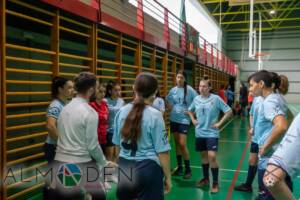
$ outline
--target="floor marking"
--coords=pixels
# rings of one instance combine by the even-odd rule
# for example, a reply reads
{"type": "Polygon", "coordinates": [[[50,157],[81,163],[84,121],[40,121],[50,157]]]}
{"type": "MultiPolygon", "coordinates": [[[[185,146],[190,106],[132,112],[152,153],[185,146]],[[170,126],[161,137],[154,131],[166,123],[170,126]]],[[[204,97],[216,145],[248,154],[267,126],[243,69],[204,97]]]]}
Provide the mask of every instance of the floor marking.
{"type": "MultiPolygon", "coordinates": [[[[231,169],[219,168],[220,171],[226,171],[231,172],[235,172],[236,170],[231,169]]],[[[202,167],[200,166],[191,166],[191,168],[202,169],[202,167]]],[[[247,171],[241,170],[239,171],[242,173],[247,173],[247,171]]]]}
{"type": "Polygon", "coordinates": [[[247,142],[248,141],[244,141],[232,140],[219,140],[219,142],[228,143],[241,143],[246,144],[247,142]]]}
{"type": "Polygon", "coordinates": [[[237,168],[234,174],[234,178],[233,176],[232,182],[229,188],[226,198],[226,200],[229,200],[231,198],[233,189],[237,180],[238,175],[240,171],[240,169],[242,165],[248,150],[250,143],[249,141],[245,146],[242,154],[237,168]]]}
{"type": "Polygon", "coordinates": [[[226,126],[230,124],[236,117],[234,117],[224,125],[220,130],[220,132],[224,130],[225,127],[226,129],[226,126]]]}

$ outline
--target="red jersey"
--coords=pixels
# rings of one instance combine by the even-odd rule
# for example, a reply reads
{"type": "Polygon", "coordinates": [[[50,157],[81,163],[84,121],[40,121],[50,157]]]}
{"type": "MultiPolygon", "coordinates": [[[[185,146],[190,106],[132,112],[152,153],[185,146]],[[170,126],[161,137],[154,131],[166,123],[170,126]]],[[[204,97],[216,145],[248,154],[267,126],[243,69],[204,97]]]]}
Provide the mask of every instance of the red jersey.
{"type": "Polygon", "coordinates": [[[219,90],[218,94],[222,100],[226,103],[227,103],[227,97],[225,95],[225,90],[219,90]]]}
{"type": "Polygon", "coordinates": [[[90,104],[95,110],[98,114],[98,128],[97,133],[98,131],[98,138],[99,144],[106,144],[107,142],[107,137],[106,139],[107,133],[107,129],[109,124],[108,123],[109,116],[109,112],[107,104],[103,99],[99,105],[95,100],[94,102],[90,102],[90,104]]]}
{"type": "Polygon", "coordinates": [[[253,102],[253,98],[254,98],[250,93],[248,96],[248,103],[252,103],[253,102]]]}

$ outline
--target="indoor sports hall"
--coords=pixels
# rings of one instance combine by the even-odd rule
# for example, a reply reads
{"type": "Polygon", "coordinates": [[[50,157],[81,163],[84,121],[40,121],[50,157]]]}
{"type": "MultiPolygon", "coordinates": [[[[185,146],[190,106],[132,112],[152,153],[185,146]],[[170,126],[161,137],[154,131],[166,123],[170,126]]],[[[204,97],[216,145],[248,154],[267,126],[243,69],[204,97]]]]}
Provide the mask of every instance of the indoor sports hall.
{"type": "Polygon", "coordinates": [[[79,199],[200,200],[277,200],[300,199],[300,121],[297,116],[300,110],[300,0],[0,0],[0,35],[0,97],[1,101],[0,118],[0,171],[1,200],[79,199]],[[91,192],[95,176],[88,173],[97,168],[102,197],[91,192]],[[124,163],[130,163],[131,175],[125,175],[130,181],[124,186],[120,176],[124,177],[124,163]],[[85,163],[95,163],[86,171],[78,166],[85,163]],[[112,173],[104,172],[107,166],[114,169],[112,173]],[[58,192],[58,184],[62,184],[65,190],[58,192]],[[160,107],[153,106],[157,99],[160,107]]]}

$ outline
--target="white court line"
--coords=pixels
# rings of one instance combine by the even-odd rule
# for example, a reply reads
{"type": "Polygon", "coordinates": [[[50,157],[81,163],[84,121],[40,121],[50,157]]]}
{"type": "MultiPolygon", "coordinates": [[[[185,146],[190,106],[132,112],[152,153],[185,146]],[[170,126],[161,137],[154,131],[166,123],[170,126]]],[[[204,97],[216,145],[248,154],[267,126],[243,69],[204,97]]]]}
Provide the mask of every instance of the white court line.
{"type": "Polygon", "coordinates": [[[248,142],[246,141],[231,140],[219,140],[219,142],[222,142],[227,143],[225,142],[230,143],[241,143],[245,144],[248,142]]]}
{"type": "MultiPolygon", "coordinates": [[[[231,172],[235,172],[236,170],[221,168],[218,169],[221,171],[226,171],[231,172]]],[[[191,166],[191,168],[202,169],[202,167],[200,166],[191,166]]],[[[248,171],[242,170],[240,170],[240,173],[248,173],[248,171]]],[[[300,179],[300,176],[298,176],[296,177],[300,179]]]]}
{"type": "Polygon", "coordinates": [[[249,130],[249,128],[227,128],[230,130],[249,130]]]}
{"type": "MultiPolygon", "coordinates": [[[[226,171],[231,172],[235,172],[236,170],[229,169],[219,168],[220,171],[226,171]]],[[[191,168],[202,169],[202,167],[200,166],[191,166],[191,168]]],[[[244,171],[240,170],[240,172],[245,173],[247,173],[247,171],[244,171]]]]}
{"type": "Polygon", "coordinates": [[[220,132],[224,130],[227,126],[228,125],[237,117],[234,117],[224,125],[220,130],[220,132]]]}
{"type": "MultiPolygon", "coordinates": [[[[234,117],[224,125],[220,130],[220,132],[224,130],[236,117],[234,117]]],[[[225,140],[218,140],[221,142],[228,142],[243,143],[248,143],[244,141],[239,141],[225,140]]]]}

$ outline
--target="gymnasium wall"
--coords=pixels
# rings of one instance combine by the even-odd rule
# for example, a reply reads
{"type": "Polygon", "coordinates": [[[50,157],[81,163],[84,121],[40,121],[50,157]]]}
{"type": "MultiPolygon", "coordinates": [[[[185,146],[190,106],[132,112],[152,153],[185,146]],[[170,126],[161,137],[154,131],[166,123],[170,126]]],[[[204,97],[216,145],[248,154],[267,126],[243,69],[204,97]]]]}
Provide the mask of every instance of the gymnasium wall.
{"type": "MultiPolygon", "coordinates": [[[[0,195],[0,199],[13,199],[24,200],[29,198],[36,199],[41,199],[42,190],[44,183],[42,175],[36,173],[36,169],[44,171],[46,164],[43,151],[43,146],[47,133],[45,125],[45,112],[51,100],[50,94],[51,78],[58,75],[71,79],[81,71],[93,71],[104,83],[111,79],[119,82],[122,88],[122,96],[127,102],[133,99],[132,88],[136,75],[141,72],[154,72],[158,78],[160,91],[164,97],[175,84],[176,70],[184,67],[189,71],[188,83],[199,83],[200,77],[206,74],[211,78],[214,89],[228,82],[229,75],[219,71],[215,68],[203,66],[194,62],[175,53],[109,28],[103,24],[97,24],[36,0],[10,0],[1,2],[0,23],[0,36],[4,40],[0,40],[1,52],[0,83],[1,87],[0,132],[0,169],[4,168],[7,172],[14,172],[14,177],[5,178],[8,174],[3,175],[3,190],[0,195]]],[[[167,128],[169,123],[167,111],[165,117],[167,128]]],[[[157,40],[162,41],[158,36],[157,40]]]]}
{"type": "MultiPolygon", "coordinates": [[[[133,5],[127,1],[113,0],[104,0],[102,1],[101,2],[101,10],[106,13],[110,14],[110,15],[115,17],[120,20],[125,22],[135,27],[137,23],[137,8],[133,5]]],[[[152,4],[157,6],[161,10],[156,10],[154,11],[156,16],[161,18],[161,22],[146,13],[144,13],[144,26],[145,32],[149,33],[154,36],[158,38],[162,38],[164,33],[164,24],[162,23],[164,20],[164,16],[162,8],[152,2],[152,4]]],[[[179,48],[179,34],[170,28],[170,40],[171,44],[179,48]]],[[[173,24],[172,26],[178,25],[179,21],[173,19],[173,17],[169,19],[169,23],[173,24]]],[[[149,3],[145,5],[145,9],[154,9],[149,7],[149,3]]],[[[147,0],[150,2],[152,1],[147,0]]]]}
{"type": "MultiPolygon", "coordinates": [[[[286,100],[290,103],[300,103],[300,79],[299,81],[300,73],[300,31],[295,30],[293,31],[284,31],[268,32],[264,32],[262,38],[262,52],[272,53],[269,60],[264,62],[264,69],[272,71],[288,76],[290,82],[289,93],[285,96],[286,100]]],[[[227,54],[239,65],[240,69],[240,76],[242,81],[246,81],[248,76],[257,70],[257,61],[248,58],[248,33],[243,34],[239,33],[228,33],[226,39],[226,44],[227,54]]]]}

